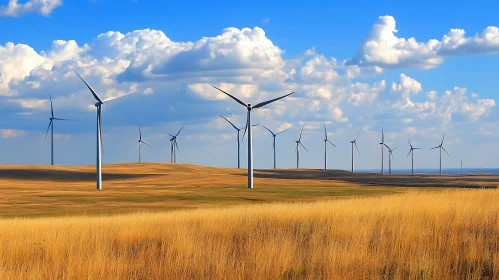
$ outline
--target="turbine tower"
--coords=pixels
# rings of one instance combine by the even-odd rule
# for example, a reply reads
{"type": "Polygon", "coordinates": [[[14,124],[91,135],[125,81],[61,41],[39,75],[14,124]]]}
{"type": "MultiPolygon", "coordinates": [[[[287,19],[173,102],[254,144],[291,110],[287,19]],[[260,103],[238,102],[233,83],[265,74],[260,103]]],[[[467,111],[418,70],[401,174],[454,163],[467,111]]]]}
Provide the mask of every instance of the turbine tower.
{"type": "Polygon", "coordinates": [[[137,147],[139,151],[139,161],[137,162],[141,163],[141,144],[144,144],[151,148],[152,148],[151,146],[144,141],[142,139],[141,128],[139,125],[139,136],[138,145],[137,147]]]}
{"type": "Polygon", "coordinates": [[[298,140],[296,141],[294,142],[296,142],[296,146],[295,153],[297,157],[297,170],[299,167],[299,145],[301,145],[308,153],[308,151],[304,145],[302,144],[301,139],[304,126],[303,126],[298,140]]]}
{"type": "Polygon", "coordinates": [[[51,130],[51,165],[54,165],[54,121],[57,120],[68,120],[66,119],[58,118],[54,117],[54,113],[52,101],[50,93],[49,95],[51,108],[51,117],[48,119],[50,120],[48,128],[46,134],[45,138],[46,140],[49,130],[51,130]]]}
{"type": "Polygon", "coordinates": [[[112,100],[120,98],[132,93],[130,93],[120,96],[116,97],[112,97],[105,100],[102,100],[87,82],[83,79],[79,73],[73,70],[84,83],[91,92],[96,101],[95,106],[97,109],[97,146],[96,169],[96,176],[97,174],[96,183],[96,188],[101,191],[102,187],[102,163],[101,161],[102,151],[101,116],[102,110],[102,105],[112,100]]]}
{"type": "Polygon", "coordinates": [[[461,162],[461,175],[463,175],[463,168],[462,165],[463,167],[462,163],[463,163],[461,159],[460,164],[461,162]]]}
{"type": "Polygon", "coordinates": [[[386,144],[383,145],[386,146],[389,152],[389,174],[391,174],[391,160],[393,157],[393,151],[397,149],[399,147],[397,147],[393,149],[392,149],[386,144]]]}
{"type": "Polygon", "coordinates": [[[351,167],[351,171],[354,172],[354,144],[356,148],[358,152],[358,153],[360,157],[360,152],[358,148],[357,144],[356,140],[357,141],[359,134],[360,136],[360,131],[357,136],[354,140],[350,141],[352,146],[352,158],[351,162],[352,166],[351,167]]]}
{"type": "Polygon", "coordinates": [[[324,157],[324,168],[326,171],[327,167],[327,143],[330,143],[332,146],[337,147],[329,140],[328,140],[326,128],[324,123],[325,138],[324,141],[325,154],[324,157]]]}
{"type": "Polygon", "coordinates": [[[282,131],[276,134],[273,132],[268,128],[263,125],[262,126],[266,129],[272,134],[273,138],[273,148],[274,164],[274,169],[276,169],[276,136],[277,136],[288,130],[289,128],[282,131]]]}
{"type": "Polygon", "coordinates": [[[381,147],[381,156],[382,154],[381,161],[381,174],[384,174],[384,144],[385,146],[384,139],[384,135],[383,126],[382,128],[382,141],[379,143],[381,147]]]}
{"type": "Polygon", "coordinates": [[[406,157],[407,158],[411,153],[412,155],[412,161],[411,159],[412,163],[411,166],[412,174],[414,174],[414,150],[420,149],[422,148],[417,148],[413,147],[410,141],[408,140],[410,146],[410,150],[406,157]]]}
{"type": "Polygon", "coordinates": [[[171,163],[176,163],[176,155],[178,150],[177,137],[179,135],[183,128],[183,125],[176,135],[167,134],[170,136],[171,136],[170,143],[171,141],[171,163]]]}
{"type": "Polygon", "coordinates": [[[253,106],[250,104],[246,104],[240,100],[226,92],[218,88],[213,86],[216,89],[222,92],[243,106],[247,108],[247,122],[245,127],[245,131],[243,137],[248,129],[248,188],[253,188],[253,169],[252,146],[252,135],[251,114],[251,110],[254,109],[260,108],[271,103],[286,97],[294,93],[294,92],[288,94],[280,97],[259,103],[253,106]]]}
{"type": "Polygon", "coordinates": [[[438,148],[440,149],[440,174],[442,174],[442,148],[449,156],[450,158],[450,155],[445,149],[443,146],[444,138],[445,138],[445,134],[444,132],[443,138],[440,145],[435,147],[429,150],[432,150],[438,148]]]}

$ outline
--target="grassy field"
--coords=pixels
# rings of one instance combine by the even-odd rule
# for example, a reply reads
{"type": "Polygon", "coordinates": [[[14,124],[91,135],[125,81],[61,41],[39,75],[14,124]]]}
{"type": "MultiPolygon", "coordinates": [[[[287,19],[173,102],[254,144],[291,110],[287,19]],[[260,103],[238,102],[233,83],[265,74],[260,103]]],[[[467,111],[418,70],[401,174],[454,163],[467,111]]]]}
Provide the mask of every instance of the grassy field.
{"type": "Polygon", "coordinates": [[[302,203],[282,203],[239,206],[220,208],[172,211],[165,213],[138,213],[123,215],[0,219],[0,279],[243,279],[499,279],[499,190],[445,190],[441,192],[412,192],[387,196],[302,203]]]}
{"type": "Polygon", "coordinates": [[[255,188],[251,190],[246,189],[246,170],[206,167],[191,165],[152,163],[142,164],[126,164],[104,165],[103,170],[104,185],[101,191],[95,190],[95,166],[54,167],[46,166],[24,166],[6,165],[0,166],[0,216],[6,217],[21,216],[40,216],[112,213],[125,213],[137,211],[158,211],[215,206],[276,202],[303,202],[346,197],[400,193],[418,187],[432,188],[473,186],[497,184],[499,176],[429,176],[385,175],[362,173],[352,173],[344,171],[304,170],[256,170],[255,175],[255,188]]]}

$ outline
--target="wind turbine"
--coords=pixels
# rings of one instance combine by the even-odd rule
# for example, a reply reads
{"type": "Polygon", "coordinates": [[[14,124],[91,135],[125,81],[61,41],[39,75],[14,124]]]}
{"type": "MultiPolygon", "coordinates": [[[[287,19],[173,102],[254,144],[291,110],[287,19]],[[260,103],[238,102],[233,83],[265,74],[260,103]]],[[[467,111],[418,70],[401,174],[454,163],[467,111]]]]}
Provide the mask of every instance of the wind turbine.
{"type": "Polygon", "coordinates": [[[304,126],[303,126],[298,140],[294,142],[296,142],[296,148],[295,153],[297,156],[297,170],[299,167],[299,145],[301,145],[308,153],[308,151],[304,145],[302,144],[301,139],[304,126]]]}
{"type": "Polygon", "coordinates": [[[381,160],[381,174],[384,174],[384,144],[385,146],[384,139],[384,135],[383,126],[382,129],[382,140],[380,144],[381,148],[382,159],[381,160]]]}
{"type": "Polygon", "coordinates": [[[417,148],[413,147],[410,141],[408,140],[410,146],[410,150],[407,156],[406,155],[406,159],[412,152],[412,164],[411,166],[412,174],[414,174],[414,150],[420,149],[422,148],[417,148]]]}
{"type": "Polygon", "coordinates": [[[324,163],[325,164],[324,167],[325,171],[327,168],[327,143],[330,143],[332,146],[337,147],[329,140],[328,140],[326,128],[324,123],[325,138],[324,141],[325,154],[324,163]]]}
{"type": "Polygon", "coordinates": [[[102,150],[101,119],[102,105],[112,100],[117,99],[132,93],[130,93],[120,96],[116,97],[112,97],[105,100],[102,100],[87,82],[83,79],[79,73],[73,70],[78,76],[85,84],[91,92],[93,96],[96,100],[95,106],[97,109],[97,149],[96,166],[96,170],[97,176],[96,181],[97,189],[100,190],[102,189],[102,161],[101,163],[102,150]]]}
{"type": "Polygon", "coordinates": [[[170,140],[171,142],[171,163],[176,163],[176,156],[178,148],[177,140],[177,136],[179,135],[183,128],[183,125],[176,135],[167,134],[172,137],[171,138],[170,140]]]}
{"type": "Polygon", "coordinates": [[[461,165],[461,175],[463,175],[463,169],[462,164],[462,160],[460,161],[461,165]]]}
{"type": "MultiPolygon", "coordinates": [[[[234,125],[234,124],[224,117],[225,116],[219,115],[224,119],[230,124],[234,127],[233,128],[237,130],[237,139],[238,161],[238,168],[240,168],[240,140],[239,138],[240,130],[242,130],[242,128],[239,128],[234,125]]],[[[256,124],[252,126],[257,126],[260,124],[256,124]]]]}
{"type": "Polygon", "coordinates": [[[445,149],[443,146],[444,138],[445,138],[445,134],[444,132],[443,138],[440,145],[435,147],[429,150],[432,150],[438,148],[440,149],[440,174],[442,174],[442,148],[450,157],[450,155],[445,149]]]}
{"type": "Polygon", "coordinates": [[[151,146],[144,141],[142,139],[141,128],[139,125],[139,134],[138,147],[137,145],[139,152],[139,164],[141,161],[141,144],[144,144],[151,148],[152,148],[151,146]]]}
{"type": "Polygon", "coordinates": [[[357,141],[359,134],[360,136],[360,131],[357,136],[354,140],[350,141],[352,145],[352,159],[351,164],[352,162],[352,167],[351,169],[353,173],[354,171],[354,144],[356,148],[358,152],[358,153],[360,157],[360,152],[358,148],[357,144],[356,140],[357,141]]]}
{"type": "Polygon", "coordinates": [[[51,130],[51,165],[54,165],[54,121],[57,120],[68,120],[66,119],[58,118],[54,117],[54,113],[52,101],[50,93],[49,95],[51,108],[51,117],[48,119],[50,120],[48,128],[46,134],[45,139],[46,139],[50,128],[51,130]]]}
{"type": "Polygon", "coordinates": [[[262,126],[266,129],[272,134],[273,138],[273,147],[274,163],[274,169],[276,169],[276,136],[281,134],[289,129],[289,128],[286,129],[276,134],[273,132],[268,128],[263,125],[262,126]]]}
{"type": "Polygon", "coordinates": [[[391,149],[388,145],[384,144],[384,146],[386,146],[389,151],[389,174],[391,174],[391,160],[393,157],[393,156],[392,152],[398,148],[399,147],[397,147],[393,149],[391,149]]]}
{"type": "Polygon", "coordinates": [[[253,188],[253,169],[252,146],[252,135],[251,114],[251,110],[254,109],[260,108],[271,103],[286,97],[294,93],[294,92],[288,94],[280,97],[259,103],[253,106],[250,104],[246,104],[240,100],[226,92],[218,88],[213,86],[216,89],[222,92],[243,106],[247,108],[247,122],[243,136],[243,138],[248,129],[248,188],[253,188]]]}

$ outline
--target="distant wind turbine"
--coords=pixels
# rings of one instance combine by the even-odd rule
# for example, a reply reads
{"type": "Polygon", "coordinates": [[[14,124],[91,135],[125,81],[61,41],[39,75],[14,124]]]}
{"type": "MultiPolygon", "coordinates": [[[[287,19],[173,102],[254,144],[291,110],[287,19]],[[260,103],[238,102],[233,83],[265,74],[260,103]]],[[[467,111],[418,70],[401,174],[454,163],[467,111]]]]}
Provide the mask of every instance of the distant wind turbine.
{"type": "Polygon", "coordinates": [[[50,93],[49,95],[51,108],[51,117],[48,119],[50,120],[48,128],[46,134],[45,139],[46,139],[50,128],[51,130],[51,165],[54,165],[54,121],[57,120],[68,120],[66,119],[58,118],[54,117],[54,113],[52,101],[50,93]]]}
{"type": "Polygon", "coordinates": [[[263,125],[262,126],[272,134],[273,138],[273,149],[274,165],[274,169],[276,169],[276,136],[277,136],[288,130],[289,128],[286,129],[278,133],[275,133],[273,132],[268,128],[263,125]]]}
{"type": "Polygon", "coordinates": [[[139,163],[141,163],[141,144],[144,144],[151,148],[152,148],[151,146],[144,141],[142,139],[141,128],[139,125],[139,136],[138,145],[137,147],[139,151],[139,163]]]}
{"type": "Polygon", "coordinates": [[[399,147],[397,147],[393,149],[392,149],[386,144],[383,145],[386,146],[389,152],[389,174],[391,174],[391,160],[393,157],[393,151],[397,149],[399,147]]]}
{"type": "Polygon", "coordinates": [[[130,93],[120,96],[116,97],[112,97],[105,100],[102,100],[87,82],[83,79],[79,73],[73,70],[84,83],[91,92],[93,96],[96,100],[95,106],[97,109],[97,151],[96,166],[97,180],[96,178],[97,184],[97,189],[100,190],[102,189],[102,171],[101,173],[102,165],[101,158],[102,154],[102,150],[101,119],[102,105],[112,100],[120,98],[132,93],[130,93]]]}
{"type": "Polygon", "coordinates": [[[296,146],[295,153],[297,157],[297,170],[299,167],[299,145],[301,145],[305,150],[305,151],[309,152],[308,151],[304,145],[302,144],[301,139],[304,126],[303,126],[298,140],[296,141],[294,142],[296,142],[296,146]]]}
{"type": "Polygon", "coordinates": [[[351,165],[352,163],[351,171],[354,172],[354,144],[356,148],[357,150],[360,157],[360,152],[358,148],[357,144],[356,140],[357,141],[359,134],[360,136],[360,131],[357,136],[354,140],[350,141],[352,146],[352,156],[351,165]]]}
{"type": "Polygon", "coordinates": [[[412,155],[412,164],[411,166],[412,174],[414,174],[414,150],[420,149],[422,148],[417,148],[413,147],[410,141],[408,140],[410,146],[410,150],[406,157],[407,158],[411,153],[412,155]]]}
{"type": "Polygon", "coordinates": [[[381,143],[379,143],[381,147],[381,152],[382,156],[381,161],[381,174],[384,174],[384,144],[385,146],[384,139],[384,135],[383,126],[382,129],[382,139],[381,143]]]}
{"type": "Polygon", "coordinates": [[[328,143],[335,147],[336,147],[328,138],[326,128],[324,123],[325,138],[324,141],[325,154],[324,155],[324,168],[326,171],[327,167],[327,145],[328,143]]]}
{"type": "MultiPolygon", "coordinates": [[[[237,134],[237,147],[238,153],[237,151],[238,159],[238,168],[240,168],[240,137],[239,139],[240,130],[242,130],[242,128],[239,128],[237,127],[231,122],[226,118],[224,116],[220,115],[223,119],[225,119],[228,123],[232,125],[235,130],[236,128],[237,134]]],[[[252,127],[260,125],[258,124],[256,124],[252,127]]]]}
{"type": "Polygon", "coordinates": [[[445,137],[445,132],[444,134],[440,145],[435,147],[429,150],[432,150],[438,148],[440,149],[440,174],[442,174],[442,148],[449,156],[450,158],[450,155],[445,149],[443,146],[444,139],[445,137]]]}
{"type": "Polygon", "coordinates": [[[167,134],[170,136],[171,136],[170,143],[171,141],[171,163],[176,163],[176,157],[178,149],[177,138],[177,137],[180,133],[182,130],[184,126],[183,125],[179,131],[178,131],[176,135],[167,134]]]}
{"type": "Polygon", "coordinates": [[[460,161],[461,165],[461,175],[463,175],[463,166],[462,168],[463,164],[462,166],[462,160],[460,161]]]}
{"type": "Polygon", "coordinates": [[[280,97],[263,102],[257,104],[253,106],[250,104],[246,104],[240,100],[226,92],[218,88],[213,86],[216,89],[222,92],[243,106],[247,108],[247,122],[245,127],[245,131],[243,135],[243,139],[247,129],[248,131],[248,188],[253,188],[253,169],[252,146],[252,135],[251,114],[251,110],[254,109],[260,108],[271,103],[286,97],[294,93],[294,92],[288,94],[280,97]]]}

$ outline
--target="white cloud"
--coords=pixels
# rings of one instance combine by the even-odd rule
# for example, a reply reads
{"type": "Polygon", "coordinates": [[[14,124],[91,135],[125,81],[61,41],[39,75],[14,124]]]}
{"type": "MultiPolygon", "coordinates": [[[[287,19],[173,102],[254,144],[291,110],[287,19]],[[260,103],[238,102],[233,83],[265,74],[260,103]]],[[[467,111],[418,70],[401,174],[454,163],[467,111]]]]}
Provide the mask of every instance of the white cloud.
{"type": "Polygon", "coordinates": [[[445,56],[466,55],[485,53],[495,53],[499,52],[499,28],[492,26],[487,27],[479,34],[477,34],[473,37],[465,37],[465,31],[461,29],[451,29],[440,41],[436,39],[432,39],[425,43],[417,41],[415,37],[407,38],[400,38],[395,35],[397,33],[396,24],[394,17],[388,15],[379,17],[374,24],[352,60],[346,63],[350,65],[374,65],[386,68],[419,68],[426,69],[435,67],[442,63],[445,56]]]}
{"type": "Polygon", "coordinates": [[[18,0],[9,0],[8,6],[0,6],[0,16],[9,17],[18,17],[24,15],[24,14],[37,13],[44,16],[49,16],[52,11],[58,7],[62,5],[62,0],[31,0],[24,3],[18,3],[18,0]]]}

